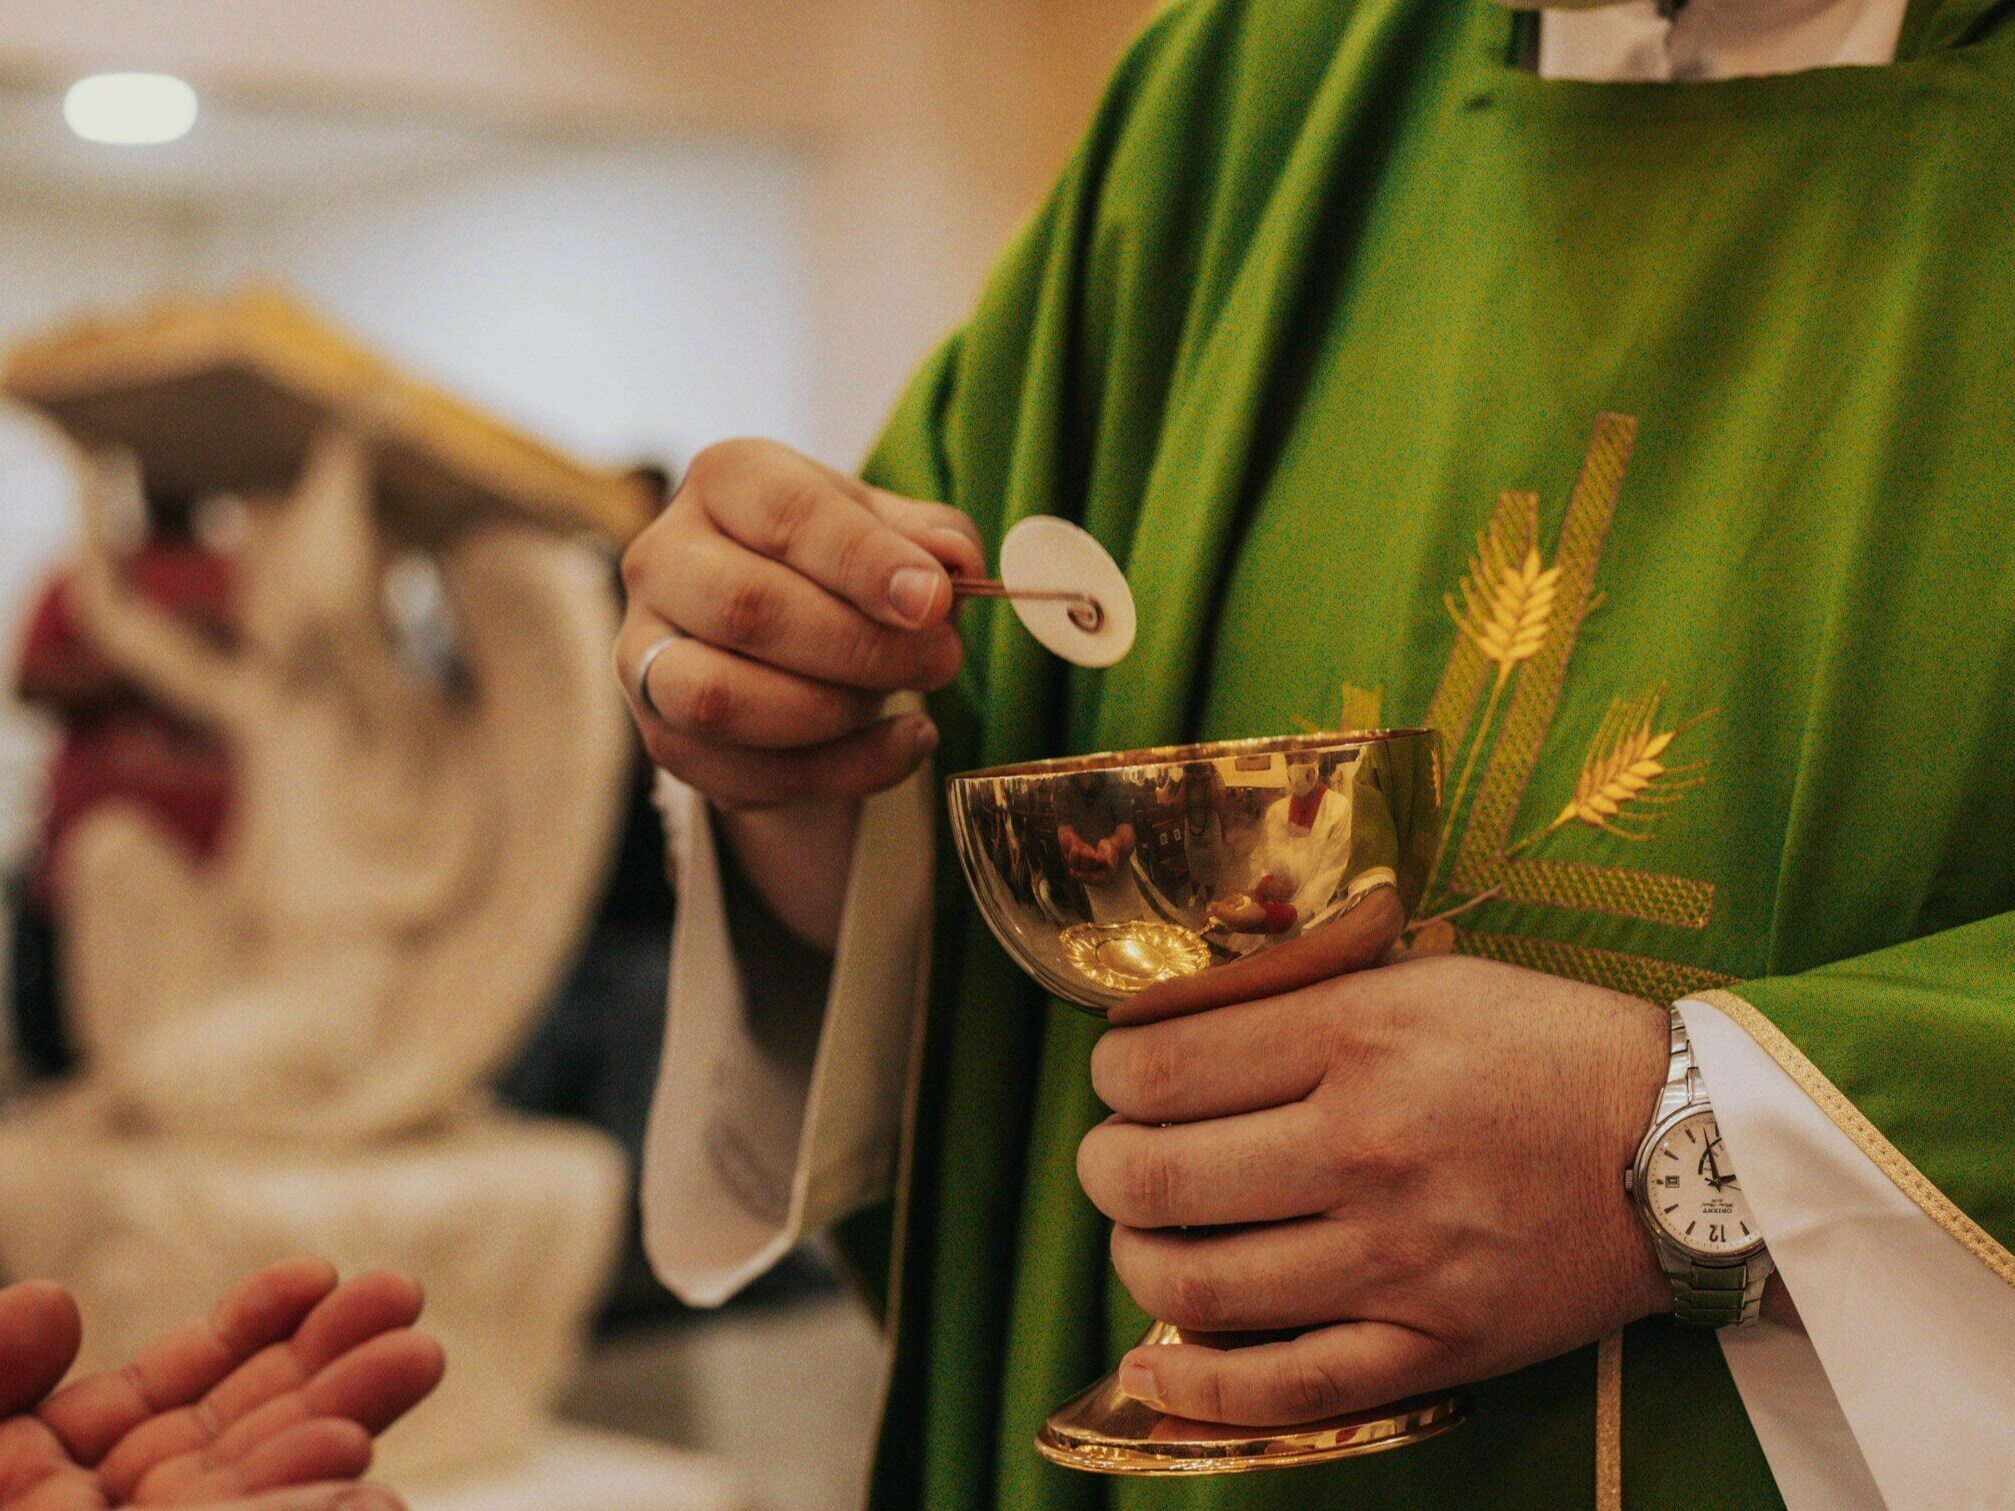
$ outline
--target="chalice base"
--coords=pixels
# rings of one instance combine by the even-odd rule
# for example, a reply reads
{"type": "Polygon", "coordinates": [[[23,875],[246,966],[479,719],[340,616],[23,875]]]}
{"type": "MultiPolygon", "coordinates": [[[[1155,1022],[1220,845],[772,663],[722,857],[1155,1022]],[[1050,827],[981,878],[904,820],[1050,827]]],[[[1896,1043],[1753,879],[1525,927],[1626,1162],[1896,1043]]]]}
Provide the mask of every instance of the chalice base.
{"type": "MultiPolygon", "coordinates": [[[[1034,1442],[1042,1458],[1064,1467],[1108,1475],[1171,1476],[1231,1473],[1310,1465],[1403,1447],[1434,1437],[1461,1423],[1468,1416],[1469,1402],[1460,1394],[1424,1396],[1357,1414],[1289,1427],[1254,1428],[1207,1423],[1168,1415],[1123,1393],[1115,1371],[1052,1413],[1034,1442]]],[[[1158,1322],[1143,1341],[1153,1344],[1182,1342],[1178,1329],[1158,1322]]]]}

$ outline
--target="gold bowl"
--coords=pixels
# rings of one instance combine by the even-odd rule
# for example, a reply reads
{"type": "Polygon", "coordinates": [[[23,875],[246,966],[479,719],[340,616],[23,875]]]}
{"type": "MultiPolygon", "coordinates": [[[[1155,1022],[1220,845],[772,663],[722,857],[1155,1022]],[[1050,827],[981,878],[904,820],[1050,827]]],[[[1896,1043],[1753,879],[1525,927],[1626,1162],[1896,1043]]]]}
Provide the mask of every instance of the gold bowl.
{"type": "Polygon", "coordinates": [[[1420,900],[1438,837],[1438,739],[1429,731],[1382,731],[1234,741],[1060,759],[966,773],[947,782],[951,824],[967,881],[983,915],[1008,953],[1048,992],[1102,1016],[1145,987],[1238,965],[1249,996],[1286,989],[1346,967],[1321,949],[1321,932],[1374,894],[1400,923],[1420,900]],[[1259,987],[1262,958],[1291,943],[1295,964],[1259,987]]]}

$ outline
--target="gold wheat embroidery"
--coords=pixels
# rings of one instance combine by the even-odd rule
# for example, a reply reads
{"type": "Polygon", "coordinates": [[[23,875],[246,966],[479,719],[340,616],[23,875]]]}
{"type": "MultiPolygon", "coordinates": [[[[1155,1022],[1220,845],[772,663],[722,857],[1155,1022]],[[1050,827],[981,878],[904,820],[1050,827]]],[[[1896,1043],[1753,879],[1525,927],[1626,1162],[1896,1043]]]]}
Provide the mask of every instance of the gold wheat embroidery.
{"type": "Polygon", "coordinates": [[[1518,668],[1544,648],[1551,627],[1561,567],[1546,567],[1538,547],[1538,495],[1530,492],[1507,492],[1488,529],[1478,536],[1478,548],[1460,585],[1461,600],[1448,594],[1443,602],[1458,628],[1496,668],[1496,675],[1468,750],[1460,777],[1445,810],[1445,827],[1455,823],[1505,690],[1518,668]]]}
{"type": "Polygon", "coordinates": [[[1505,495],[1507,505],[1478,538],[1478,549],[1460,586],[1461,604],[1450,594],[1443,601],[1458,626],[1499,669],[1500,679],[1508,678],[1519,664],[1533,657],[1544,644],[1560,574],[1560,567],[1545,568],[1538,545],[1537,494],[1526,492],[1505,495]]]}
{"type": "MultiPolygon", "coordinates": [[[[1441,846],[1409,936],[1414,948],[1479,954],[1665,1001],[1726,979],[1702,968],[1585,945],[1467,927],[1466,914],[1496,900],[1697,930],[1709,926],[1716,890],[1710,883],[1627,867],[1525,855],[1547,837],[1578,826],[1639,843],[1651,839],[1663,810],[1703,783],[1707,762],[1676,762],[1677,741],[1712,713],[1661,728],[1662,687],[1611,705],[1587,751],[1570,799],[1551,822],[1516,842],[1511,837],[1562,696],[1581,627],[1604,599],[1594,583],[1638,428],[1629,415],[1598,415],[1549,566],[1539,532],[1537,494],[1504,491],[1457,591],[1443,601],[1459,632],[1429,704],[1427,722],[1443,731],[1462,771],[1444,807],[1441,846]]],[[[1345,685],[1341,720],[1344,728],[1375,725],[1381,717],[1356,686],[1345,685]]]]}
{"type": "Polygon", "coordinates": [[[1668,729],[1658,730],[1658,708],[1666,690],[1660,685],[1635,700],[1614,700],[1595,734],[1578,775],[1573,795],[1547,827],[1506,849],[1507,857],[1574,823],[1581,823],[1635,843],[1653,838],[1661,809],[1680,802],[1685,792],[1703,784],[1707,761],[1669,766],[1664,758],[1675,740],[1712,714],[1711,710],[1668,729]]]}

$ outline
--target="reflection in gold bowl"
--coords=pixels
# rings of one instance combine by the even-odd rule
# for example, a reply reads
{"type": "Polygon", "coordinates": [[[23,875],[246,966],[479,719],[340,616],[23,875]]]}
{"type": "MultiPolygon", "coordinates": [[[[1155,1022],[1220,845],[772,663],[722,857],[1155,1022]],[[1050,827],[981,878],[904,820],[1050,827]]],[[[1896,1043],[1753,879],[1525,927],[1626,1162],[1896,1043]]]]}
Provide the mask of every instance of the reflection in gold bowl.
{"type": "Polygon", "coordinates": [[[983,915],[1010,955],[1049,992],[1099,1014],[1148,985],[1246,959],[1319,930],[1380,886],[1392,886],[1407,913],[1422,895],[1438,834],[1437,738],[1426,731],[1386,731],[1239,741],[1063,759],[966,773],[947,783],[952,826],[965,874],[983,915]]]}
{"type": "MultiPolygon", "coordinates": [[[[1242,741],[1073,758],[974,772],[948,782],[951,823],[965,874],[983,916],[1010,955],[1049,992],[1101,1016],[1150,985],[1182,981],[1227,999],[1272,993],[1377,961],[1422,897],[1439,839],[1439,739],[1429,731],[1399,731],[1242,741]]],[[[1034,1444],[1054,1464],[1106,1474],[1188,1476],[1295,1466],[1401,1447],[1447,1431],[1467,1414],[1462,1396],[1427,1397],[1344,1418],[1261,1429],[1183,1420],[1131,1399],[1109,1374],[1051,1415],[1034,1444]]],[[[1182,1342],[1180,1330],[1157,1322],[1146,1343],[1182,1342]]]]}

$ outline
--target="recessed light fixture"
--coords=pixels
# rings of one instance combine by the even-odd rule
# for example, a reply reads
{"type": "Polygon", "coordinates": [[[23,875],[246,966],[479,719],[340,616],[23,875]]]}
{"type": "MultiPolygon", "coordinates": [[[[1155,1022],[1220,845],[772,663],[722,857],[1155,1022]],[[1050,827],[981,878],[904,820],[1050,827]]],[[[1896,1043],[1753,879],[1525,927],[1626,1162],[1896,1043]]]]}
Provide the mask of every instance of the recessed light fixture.
{"type": "Polygon", "coordinates": [[[181,78],[157,73],[123,72],[93,75],[77,81],[67,90],[63,108],[66,122],[77,136],[89,142],[117,145],[160,145],[180,139],[193,128],[199,111],[195,90],[181,78]]]}

